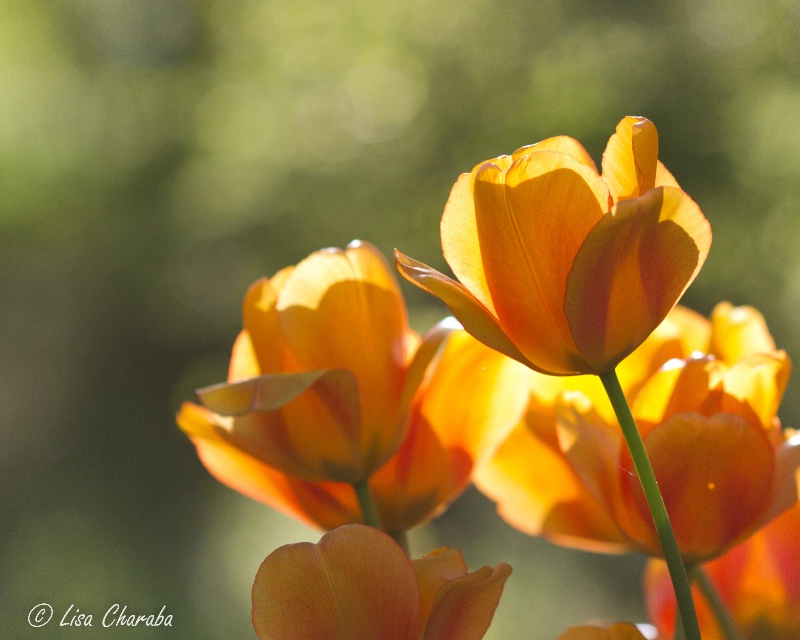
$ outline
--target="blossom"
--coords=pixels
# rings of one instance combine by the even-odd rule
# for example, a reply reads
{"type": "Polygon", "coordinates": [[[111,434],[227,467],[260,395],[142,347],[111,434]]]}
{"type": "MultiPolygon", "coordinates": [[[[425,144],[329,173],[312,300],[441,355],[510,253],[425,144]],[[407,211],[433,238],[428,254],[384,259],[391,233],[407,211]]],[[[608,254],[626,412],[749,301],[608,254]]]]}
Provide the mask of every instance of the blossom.
{"type": "Polygon", "coordinates": [[[258,570],[253,587],[253,625],[260,640],[371,640],[378,638],[385,640],[479,640],[487,631],[511,568],[503,563],[469,573],[460,552],[455,549],[443,548],[412,561],[387,534],[363,525],[347,525],[325,534],[318,544],[300,543],[285,545],[269,555],[258,570]]]}
{"type": "MultiPolygon", "coordinates": [[[[800,537],[800,504],[796,504],[776,519],[722,556],[702,566],[746,640],[794,640],[800,636],[800,549],[797,542],[800,537]]],[[[675,602],[666,568],[661,561],[651,560],[646,569],[645,589],[648,608],[652,620],[665,635],[673,632],[675,602]]],[[[724,638],[700,590],[695,586],[695,598],[702,635],[705,640],[723,640],[724,638]]]]}
{"type": "Polygon", "coordinates": [[[459,177],[450,194],[441,222],[441,239],[444,256],[458,281],[396,251],[395,264],[407,279],[442,299],[465,328],[479,340],[540,372],[557,375],[608,373],[658,326],[699,272],[711,245],[710,226],[698,207],[658,160],[658,136],[654,125],[645,118],[627,117],[620,122],[603,155],[601,176],[587,151],[575,140],[565,136],[555,137],[484,162],[459,177]]]}
{"type": "MultiPolygon", "coordinates": [[[[794,472],[800,464],[800,443],[787,437],[776,415],[791,367],[787,355],[776,348],[761,315],[755,309],[722,303],[715,309],[710,322],[678,307],[642,346],[620,365],[621,380],[651,461],[685,562],[693,563],[719,555],[798,501],[794,472]]],[[[517,425],[489,461],[476,470],[475,483],[481,491],[497,502],[499,514],[514,526],[530,534],[546,536],[558,542],[594,550],[617,551],[631,549],[658,556],[662,550],[614,414],[594,377],[554,378],[540,376],[532,386],[529,405],[517,425]]]]}
{"type": "MultiPolygon", "coordinates": [[[[274,377],[269,371],[299,369],[297,350],[283,336],[299,333],[293,324],[299,312],[284,303],[285,292],[302,287],[328,287],[328,292],[315,294],[337,308],[318,321],[304,320],[310,334],[299,336],[310,342],[317,366],[348,365],[336,375],[353,377],[359,401],[369,406],[368,420],[351,426],[360,439],[351,440],[338,422],[324,414],[320,393],[335,401],[339,393],[352,402],[350,387],[310,387],[285,406],[269,412],[253,411],[234,417],[219,414],[219,400],[201,391],[201,397],[210,407],[185,402],[178,414],[178,423],[195,444],[200,459],[212,475],[234,489],[315,527],[326,529],[361,521],[361,512],[349,480],[367,476],[383,529],[403,531],[439,513],[468,486],[474,463],[486,455],[509,430],[527,400],[527,369],[484,346],[451,322],[440,323],[421,339],[404,325],[396,330],[393,343],[386,339],[387,328],[372,330],[370,325],[402,309],[402,299],[392,286],[391,272],[375,249],[363,243],[345,250],[319,252],[294,269],[254,284],[244,299],[244,329],[234,343],[229,374],[230,383],[219,388],[224,394],[236,394],[240,388],[268,393],[274,377]],[[350,304],[359,287],[384,306],[350,304]],[[398,350],[398,364],[388,357],[365,352],[398,350]],[[383,283],[382,295],[370,290],[375,279],[383,283]],[[303,279],[299,284],[291,280],[299,270],[303,279]],[[453,395],[463,393],[463,399],[454,405],[453,395]],[[350,269],[353,261],[360,267],[357,274],[350,269]],[[325,418],[316,423],[314,410],[325,418]],[[379,446],[385,447],[387,453],[375,454],[379,446]],[[368,466],[358,463],[364,458],[372,461],[368,466]]],[[[308,373],[293,374],[303,382],[308,373]]]]}

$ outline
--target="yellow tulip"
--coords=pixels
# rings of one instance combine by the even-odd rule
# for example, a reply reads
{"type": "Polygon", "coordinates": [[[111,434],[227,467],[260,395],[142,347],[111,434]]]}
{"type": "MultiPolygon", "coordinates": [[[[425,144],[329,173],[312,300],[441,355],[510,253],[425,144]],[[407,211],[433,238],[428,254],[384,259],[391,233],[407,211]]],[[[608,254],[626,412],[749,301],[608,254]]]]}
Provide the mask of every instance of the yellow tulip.
{"type": "Polygon", "coordinates": [[[511,568],[502,563],[493,568],[486,566],[470,574],[459,551],[454,549],[439,549],[418,560],[409,560],[401,548],[387,535],[364,525],[348,525],[327,533],[317,544],[300,543],[283,546],[269,555],[258,570],[253,587],[253,624],[259,640],[453,640],[481,640],[488,629],[511,568]]]}
{"type": "Polygon", "coordinates": [[[658,136],[654,125],[645,118],[627,117],[620,122],[604,153],[601,176],[585,149],[574,139],[561,135],[479,164],[468,174],[461,174],[452,190],[441,221],[441,239],[444,256],[458,280],[452,279],[396,250],[395,264],[407,279],[442,299],[467,331],[488,345],[538,371],[554,375],[596,374],[608,372],[643,342],[661,322],[699,272],[712,242],[709,224],[700,210],[658,160],[658,136]]]}

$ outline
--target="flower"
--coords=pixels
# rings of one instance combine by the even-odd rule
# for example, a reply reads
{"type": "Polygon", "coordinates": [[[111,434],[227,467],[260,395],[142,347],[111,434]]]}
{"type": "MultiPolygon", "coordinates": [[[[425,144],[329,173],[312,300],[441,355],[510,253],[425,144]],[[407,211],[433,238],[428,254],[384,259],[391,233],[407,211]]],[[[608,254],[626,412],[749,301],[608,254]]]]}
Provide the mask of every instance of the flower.
{"type": "Polygon", "coordinates": [[[479,640],[487,631],[511,568],[503,563],[469,573],[460,552],[455,549],[441,548],[417,560],[409,560],[400,547],[386,534],[363,525],[347,525],[325,534],[318,544],[300,543],[285,545],[269,555],[258,570],[253,587],[253,625],[260,640],[395,640],[479,640]]]}
{"type": "MultiPolygon", "coordinates": [[[[786,437],[776,414],[791,369],[787,355],[776,349],[761,315],[755,309],[722,303],[713,311],[711,323],[678,307],[648,340],[621,365],[622,383],[651,461],[685,562],[694,563],[719,555],[798,501],[794,472],[800,464],[800,442],[786,437]]],[[[491,459],[476,470],[474,482],[480,490],[497,502],[500,515],[518,529],[534,535],[544,535],[560,543],[601,551],[637,550],[658,557],[662,550],[617,422],[596,378],[552,378],[537,376],[525,414],[491,459]]]]}
{"type": "Polygon", "coordinates": [[[588,153],[576,140],[562,135],[476,165],[471,173],[460,175],[451,192],[440,224],[443,253],[458,282],[396,250],[395,265],[407,279],[443,300],[463,326],[479,340],[538,371],[555,375],[596,374],[610,371],[633,351],[661,322],[699,272],[711,244],[710,226],[700,210],[658,160],[658,136],[654,125],[645,118],[627,117],[619,123],[604,152],[601,177],[588,153]]]}
{"type": "Polygon", "coordinates": [[[405,305],[398,286],[381,254],[368,243],[354,242],[346,250],[328,249],[316,252],[295,266],[284,269],[272,278],[258,280],[247,292],[243,307],[243,329],[234,346],[228,382],[197,391],[204,405],[219,416],[217,434],[230,444],[277,469],[304,480],[364,481],[396,451],[406,434],[408,404],[428,363],[414,363],[415,353],[430,357],[430,350],[418,349],[419,339],[408,327],[405,305]]]}
{"type": "MultiPolygon", "coordinates": [[[[797,542],[800,537],[800,504],[796,504],[752,536],[720,557],[705,564],[704,569],[746,640],[796,640],[800,635],[800,549],[797,542]]],[[[645,591],[648,608],[652,620],[665,635],[673,632],[675,601],[666,568],[661,561],[651,560],[648,564],[645,577],[645,591]]],[[[718,627],[714,617],[699,589],[695,587],[695,598],[702,635],[705,640],[724,640],[724,636],[718,627]]]]}
{"type": "MultiPolygon", "coordinates": [[[[291,325],[299,312],[283,304],[285,292],[310,285],[330,287],[322,297],[339,310],[309,324],[309,351],[326,344],[327,354],[315,353],[318,366],[349,364],[348,370],[335,372],[343,378],[353,370],[359,401],[370,404],[371,424],[361,425],[361,439],[348,439],[348,432],[322,411],[320,392],[335,402],[339,392],[349,399],[350,387],[310,387],[289,404],[272,411],[251,411],[235,417],[220,415],[220,400],[201,390],[201,397],[210,407],[185,402],[178,415],[178,424],[195,444],[200,459],[212,475],[230,487],[310,525],[326,529],[363,521],[355,494],[349,480],[366,474],[384,530],[403,531],[441,512],[469,484],[472,467],[506,435],[527,400],[527,369],[481,344],[448,320],[431,329],[421,340],[406,327],[394,342],[400,363],[370,353],[374,361],[389,367],[388,375],[373,363],[370,367],[359,361],[358,353],[391,348],[384,331],[371,332],[370,325],[402,307],[402,299],[368,294],[385,303],[377,308],[348,304],[359,286],[369,290],[369,280],[340,282],[343,276],[355,277],[348,266],[353,262],[374,281],[393,282],[390,271],[375,249],[363,243],[345,251],[320,251],[293,270],[253,284],[244,301],[244,328],[233,346],[228,384],[218,387],[223,394],[237,394],[242,387],[266,396],[276,376],[263,374],[281,368],[297,371],[299,358],[285,345],[284,334],[295,336],[299,329],[291,325]],[[314,411],[318,409],[325,419],[314,423],[314,411]],[[383,445],[391,458],[375,453],[383,445]],[[452,397],[463,392],[463,399],[454,405],[452,397]],[[291,280],[302,268],[300,284],[291,280]],[[332,473],[335,468],[359,474],[332,473]],[[397,378],[395,382],[379,380],[390,375],[397,378]],[[368,467],[359,463],[360,459],[372,460],[368,467]],[[336,447],[337,440],[350,446],[336,447]],[[352,342],[354,354],[346,353],[352,342]]],[[[289,373],[304,383],[309,373],[289,373]]],[[[249,410],[252,399],[242,404],[249,410]]]]}

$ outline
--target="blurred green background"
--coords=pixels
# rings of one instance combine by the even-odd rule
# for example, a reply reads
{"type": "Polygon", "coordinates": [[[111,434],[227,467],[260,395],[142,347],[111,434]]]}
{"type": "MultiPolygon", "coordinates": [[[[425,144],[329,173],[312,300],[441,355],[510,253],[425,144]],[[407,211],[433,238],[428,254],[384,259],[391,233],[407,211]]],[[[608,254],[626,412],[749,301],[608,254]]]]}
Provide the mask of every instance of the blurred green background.
{"type": "MultiPolygon", "coordinates": [[[[0,635],[17,638],[251,638],[249,591],[259,561],[279,544],[319,536],[217,484],[201,467],[189,442],[174,425],[174,414],[196,387],[224,379],[230,346],[240,326],[240,301],[248,284],[324,246],[342,246],[356,237],[371,241],[388,254],[394,247],[442,269],[437,224],[454,178],[478,162],[555,134],[569,134],[581,140],[598,161],[607,139],[623,115],[647,115],[660,129],[662,159],[711,220],[715,239],[708,262],[683,302],[706,314],[721,299],[762,309],[781,347],[800,357],[800,4],[797,0],[543,1],[435,0],[0,0],[0,262],[3,274],[0,355],[0,502],[0,635]],[[172,629],[102,629],[99,618],[115,602],[137,613],[172,613],[172,629]],[[58,628],[57,622],[70,605],[95,616],[93,629],[58,628]],[[25,618],[40,601],[52,604],[57,614],[47,627],[32,630],[25,618]]],[[[471,490],[443,518],[411,534],[415,554],[445,543],[461,547],[471,567],[508,560],[515,568],[488,638],[553,639],[568,625],[594,618],[643,618],[639,584],[640,559],[593,556],[561,549],[517,533],[500,522],[488,502],[471,490]]],[[[436,301],[405,286],[417,330],[423,330],[446,312],[436,301]]],[[[797,381],[789,389],[781,414],[785,424],[800,425],[797,381]]]]}

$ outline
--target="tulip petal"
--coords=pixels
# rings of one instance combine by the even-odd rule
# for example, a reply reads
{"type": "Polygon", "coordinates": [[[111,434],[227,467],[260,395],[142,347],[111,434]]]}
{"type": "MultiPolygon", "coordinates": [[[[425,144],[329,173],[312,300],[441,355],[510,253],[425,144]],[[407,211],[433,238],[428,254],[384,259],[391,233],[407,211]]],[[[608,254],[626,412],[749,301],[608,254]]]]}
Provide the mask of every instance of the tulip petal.
{"type": "Polygon", "coordinates": [[[491,163],[484,164],[476,174],[474,192],[477,225],[486,277],[500,325],[521,352],[543,372],[564,375],[589,372],[572,339],[562,305],[570,266],[588,232],[602,216],[608,204],[607,188],[597,174],[570,156],[555,151],[541,151],[524,156],[515,161],[506,173],[491,163]]]}
{"type": "Polygon", "coordinates": [[[287,476],[230,444],[217,431],[213,423],[213,414],[203,407],[185,402],[177,417],[178,425],[189,437],[196,448],[199,458],[210,474],[223,484],[244,495],[267,505],[312,527],[331,529],[349,523],[360,522],[361,514],[351,486],[339,483],[310,483],[287,476]]]}
{"type": "Polygon", "coordinates": [[[468,574],[468,569],[461,552],[457,549],[443,547],[429,553],[421,558],[411,560],[416,574],[420,593],[420,619],[422,627],[429,616],[438,592],[441,587],[448,582],[468,574]]]}
{"type": "Polygon", "coordinates": [[[711,353],[726,362],[731,364],[745,357],[759,353],[771,353],[777,348],[762,314],[755,309],[747,306],[735,307],[729,302],[721,302],[714,308],[711,318],[713,330],[712,337],[711,353]]]}
{"type": "MultiPolygon", "coordinates": [[[[776,450],[775,461],[775,481],[763,521],[765,523],[800,501],[800,432],[787,438],[776,450]]],[[[800,588],[800,581],[797,586],[800,588]]]]}
{"type": "Polygon", "coordinates": [[[374,640],[416,640],[419,622],[419,594],[415,574],[410,562],[401,549],[390,537],[377,530],[360,525],[348,525],[326,534],[318,544],[302,543],[283,546],[269,555],[258,570],[253,587],[253,625],[260,640],[374,640]]]}
{"type": "Polygon", "coordinates": [[[483,271],[480,247],[475,216],[475,207],[473,199],[473,175],[465,173],[460,175],[453,187],[446,203],[440,225],[440,233],[443,255],[456,277],[489,312],[494,315],[494,308],[483,271]]]}
{"type": "Polygon", "coordinates": [[[295,267],[286,267],[270,279],[262,278],[251,285],[245,295],[242,308],[243,326],[250,336],[259,362],[260,373],[273,373],[284,370],[284,353],[285,347],[283,338],[280,332],[276,307],[278,294],[293,271],[295,267]]]}
{"type": "Polygon", "coordinates": [[[555,151],[566,154],[572,157],[589,168],[595,173],[597,173],[596,165],[590,154],[586,150],[578,141],[571,137],[570,136],[555,136],[533,144],[525,146],[515,151],[511,156],[514,161],[533,152],[544,151],[555,151]]]}
{"type": "Polygon", "coordinates": [[[198,389],[197,393],[204,405],[219,415],[228,416],[242,416],[253,411],[273,411],[286,405],[311,388],[323,401],[328,409],[351,439],[357,440],[359,434],[360,416],[356,382],[352,374],[348,371],[340,369],[328,369],[299,373],[269,374],[233,383],[222,383],[198,389]]]}
{"type": "Polygon", "coordinates": [[[279,293],[277,307],[281,331],[291,352],[302,370],[340,368],[351,372],[356,378],[361,416],[361,449],[365,455],[365,470],[373,471],[386,461],[402,440],[404,433],[400,401],[407,360],[407,321],[405,307],[398,284],[382,255],[371,244],[352,243],[346,250],[330,249],[316,252],[298,264],[279,293]]]}
{"type": "MultiPolygon", "coordinates": [[[[721,413],[708,418],[695,414],[677,414],[650,431],[644,440],[683,558],[688,562],[702,561],[718,553],[758,526],[767,508],[767,501],[771,493],[775,463],[772,447],[762,429],[749,423],[739,415],[721,413]]],[[[626,486],[633,494],[644,519],[649,519],[649,513],[636,478],[632,478],[626,486]]]]}
{"type": "Polygon", "coordinates": [[[449,581],[438,590],[432,609],[421,638],[425,640],[481,640],[489,627],[500,598],[506,580],[511,573],[511,567],[503,562],[492,568],[486,566],[472,573],[449,581]]]}
{"type": "Polygon", "coordinates": [[[236,382],[259,376],[262,372],[260,363],[254,348],[252,340],[247,330],[242,330],[237,337],[233,345],[228,374],[228,382],[236,382]]]}
{"type": "Polygon", "coordinates": [[[604,217],[589,234],[574,260],[567,284],[564,308],[575,343],[586,361],[598,372],[608,371],[638,346],[663,320],[695,277],[705,260],[711,241],[710,227],[699,208],[684,192],[660,186],[640,198],[625,200],[617,204],[613,215],[604,217]]]}
{"type": "Polygon", "coordinates": [[[607,184],[615,202],[626,199],[639,197],[655,186],[657,169],[658,145],[658,135],[654,124],[645,118],[628,116],[617,125],[616,131],[609,140],[602,158],[602,175],[607,184]]]}
{"type": "Polygon", "coordinates": [[[421,385],[431,363],[439,352],[442,345],[453,332],[462,327],[451,317],[441,321],[425,333],[409,365],[404,382],[402,398],[402,405],[407,407],[421,385]]]}
{"type": "Polygon", "coordinates": [[[466,287],[426,265],[411,258],[395,249],[395,263],[399,272],[409,281],[442,300],[448,307],[455,317],[470,334],[488,346],[526,365],[536,369],[507,337],[498,321],[478,299],[470,293],[466,287]]]}

